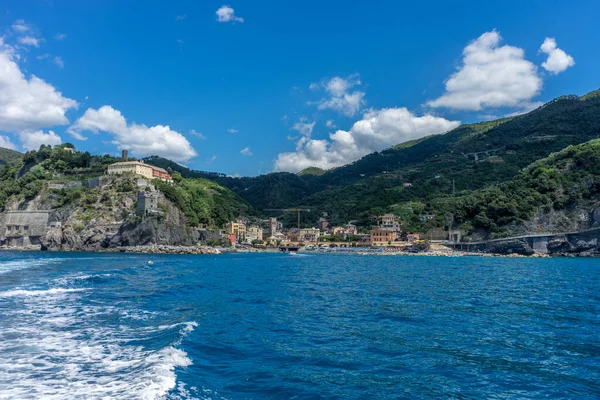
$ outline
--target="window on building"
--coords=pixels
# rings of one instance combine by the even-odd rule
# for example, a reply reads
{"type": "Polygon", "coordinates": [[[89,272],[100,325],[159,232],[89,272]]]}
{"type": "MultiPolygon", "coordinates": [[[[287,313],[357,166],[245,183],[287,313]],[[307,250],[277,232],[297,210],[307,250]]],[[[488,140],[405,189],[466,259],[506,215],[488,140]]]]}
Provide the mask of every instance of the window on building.
{"type": "Polygon", "coordinates": [[[23,230],[26,231],[28,231],[29,230],[29,226],[23,226],[23,230]]]}

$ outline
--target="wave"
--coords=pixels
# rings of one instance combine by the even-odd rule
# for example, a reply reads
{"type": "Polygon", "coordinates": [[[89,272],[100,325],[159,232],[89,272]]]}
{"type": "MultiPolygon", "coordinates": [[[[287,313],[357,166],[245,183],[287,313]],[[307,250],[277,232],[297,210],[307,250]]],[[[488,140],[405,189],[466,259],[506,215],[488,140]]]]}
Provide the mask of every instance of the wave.
{"type": "MultiPolygon", "coordinates": [[[[17,289],[0,293],[0,297],[27,297],[29,301],[4,313],[0,339],[0,398],[75,398],[98,399],[110,398],[129,399],[164,399],[177,385],[176,368],[186,368],[192,364],[192,360],[180,346],[185,337],[197,327],[197,323],[192,321],[166,325],[146,326],[153,321],[144,322],[144,326],[129,326],[126,320],[120,319],[112,325],[106,322],[112,316],[121,314],[124,308],[116,305],[96,305],[84,304],[81,297],[67,295],[87,289],[52,288],[45,290],[33,290],[17,289]],[[168,340],[162,348],[152,349],[153,338],[166,336],[168,340]]],[[[131,314],[142,310],[130,310],[131,314]]]]}
{"type": "Polygon", "coordinates": [[[21,297],[44,296],[50,296],[83,291],[88,290],[85,288],[75,288],[71,289],[65,288],[51,288],[53,289],[41,290],[29,290],[17,289],[9,291],[0,292],[0,296],[5,298],[10,297],[21,297]]]}

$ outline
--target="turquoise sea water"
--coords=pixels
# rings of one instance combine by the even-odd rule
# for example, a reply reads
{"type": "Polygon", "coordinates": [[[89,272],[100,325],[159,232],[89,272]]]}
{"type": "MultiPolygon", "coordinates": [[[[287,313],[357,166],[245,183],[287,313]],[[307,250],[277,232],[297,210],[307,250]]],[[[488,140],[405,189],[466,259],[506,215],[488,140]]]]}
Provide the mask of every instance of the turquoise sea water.
{"type": "Polygon", "coordinates": [[[562,398],[595,399],[600,397],[600,259],[539,259],[392,257],[331,255],[246,254],[214,256],[170,256],[76,253],[0,253],[0,399],[56,398],[207,399],[519,399],[562,398]]]}

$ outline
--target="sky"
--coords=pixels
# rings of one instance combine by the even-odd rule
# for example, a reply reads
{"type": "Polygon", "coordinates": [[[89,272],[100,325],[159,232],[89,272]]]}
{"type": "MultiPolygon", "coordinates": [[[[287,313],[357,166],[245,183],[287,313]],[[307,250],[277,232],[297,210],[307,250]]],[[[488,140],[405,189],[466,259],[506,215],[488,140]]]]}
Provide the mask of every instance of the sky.
{"type": "Polygon", "coordinates": [[[251,176],[277,171],[295,172],[310,166],[330,168],[350,163],[367,154],[409,140],[448,131],[463,123],[477,122],[527,112],[563,94],[581,95],[600,88],[600,24],[600,1],[441,1],[413,2],[389,1],[289,1],[243,0],[219,1],[21,0],[4,0],[0,5],[0,146],[25,151],[47,144],[73,143],[79,151],[117,155],[125,148],[134,157],[161,155],[196,170],[216,171],[235,176],[251,176]]]}

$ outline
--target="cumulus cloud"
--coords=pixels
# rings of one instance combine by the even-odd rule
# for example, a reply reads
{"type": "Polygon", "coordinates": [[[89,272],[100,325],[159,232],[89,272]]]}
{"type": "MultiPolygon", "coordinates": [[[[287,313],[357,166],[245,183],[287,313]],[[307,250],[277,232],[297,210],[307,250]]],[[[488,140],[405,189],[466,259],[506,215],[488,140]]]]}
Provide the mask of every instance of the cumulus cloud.
{"type": "Polygon", "coordinates": [[[305,117],[301,117],[299,121],[294,124],[291,129],[294,130],[298,131],[302,136],[310,137],[314,128],[316,121],[311,122],[307,122],[307,120],[305,117]]]}
{"type": "Polygon", "coordinates": [[[253,154],[250,149],[249,147],[246,147],[240,151],[240,155],[241,154],[245,156],[252,156],[253,154]]]}
{"type": "Polygon", "coordinates": [[[0,148],[5,148],[13,150],[17,149],[16,148],[15,144],[11,142],[10,138],[6,136],[0,135],[0,148]]]}
{"type": "Polygon", "coordinates": [[[40,46],[40,43],[44,40],[33,36],[22,36],[24,37],[19,37],[17,40],[20,44],[29,46],[38,47],[40,46]]]}
{"type": "Polygon", "coordinates": [[[187,139],[181,133],[171,130],[169,126],[159,125],[149,127],[145,125],[136,123],[128,124],[122,113],[110,106],[106,105],[96,110],[89,108],[73,125],[68,128],[68,132],[77,138],[81,138],[83,130],[97,133],[101,131],[112,134],[114,139],[110,142],[119,148],[130,149],[135,155],[140,157],[152,155],[159,155],[177,161],[186,161],[197,155],[195,151],[187,139]]]}
{"type": "Polygon", "coordinates": [[[457,121],[452,121],[430,115],[416,116],[405,108],[387,108],[379,110],[371,110],[364,114],[363,119],[355,123],[349,131],[339,130],[329,136],[329,140],[322,140],[310,139],[304,135],[298,142],[296,152],[280,153],[275,162],[275,170],[295,172],[311,166],[327,169],[343,165],[356,160],[371,152],[378,151],[399,143],[423,137],[428,135],[443,133],[456,127],[461,123],[457,121]]]}
{"type": "Polygon", "coordinates": [[[12,28],[13,30],[19,33],[23,33],[27,32],[31,30],[31,28],[28,24],[27,25],[23,19],[18,19],[20,20],[17,20],[13,23],[12,28]]]}
{"type": "Polygon", "coordinates": [[[234,128],[231,128],[226,131],[229,133],[234,134],[239,132],[239,130],[234,128]]]}
{"type": "Polygon", "coordinates": [[[542,63],[542,67],[553,74],[557,74],[563,72],[568,68],[575,65],[574,58],[558,47],[554,38],[546,38],[539,50],[549,56],[546,61],[542,63]]]}
{"type": "Polygon", "coordinates": [[[59,40],[64,40],[67,36],[66,34],[62,33],[56,33],[54,37],[55,39],[61,41],[59,40]]]}
{"type": "Polygon", "coordinates": [[[45,133],[41,130],[36,131],[28,131],[20,132],[18,135],[22,145],[26,150],[37,150],[42,144],[54,146],[62,143],[61,137],[51,130],[45,133]]]}
{"type": "Polygon", "coordinates": [[[17,133],[25,131],[34,131],[40,129],[70,123],[65,115],[68,110],[78,107],[78,103],[74,100],[65,97],[55,88],[43,80],[33,75],[28,78],[24,75],[16,61],[16,57],[12,49],[0,42],[0,88],[0,131],[17,133]]]}
{"type": "Polygon", "coordinates": [[[347,78],[335,77],[327,81],[323,81],[320,85],[313,83],[308,87],[312,90],[323,89],[328,93],[329,97],[311,104],[316,104],[319,110],[327,109],[331,109],[349,117],[354,116],[362,107],[365,103],[364,99],[365,93],[359,90],[351,92],[350,89],[361,84],[360,80],[356,79],[356,75],[347,78]]]}
{"type": "Polygon", "coordinates": [[[539,93],[542,87],[542,81],[534,64],[524,58],[524,53],[523,49],[507,45],[499,46],[502,39],[499,33],[495,30],[483,34],[463,49],[463,63],[456,72],[449,77],[445,84],[446,92],[440,97],[427,103],[431,107],[444,107],[459,110],[467,110],[478,111],[485,108],[504,107],[519,107],[528,102],[539,93]]]}
{"type": "Polygon", "coordinates": [[[335,129],[336,127],[334,120],[327,120],[325,126],[326,124],[326,127],[331,129],[335,129]]]}
{"type": "Polygon", "coordinates": [[[235,15],[234,9],[227,5],[223,5],[216,11],[217,21],[222,23],[231,22],[238,22],[243,23],[244,19],[235,15]]]}

